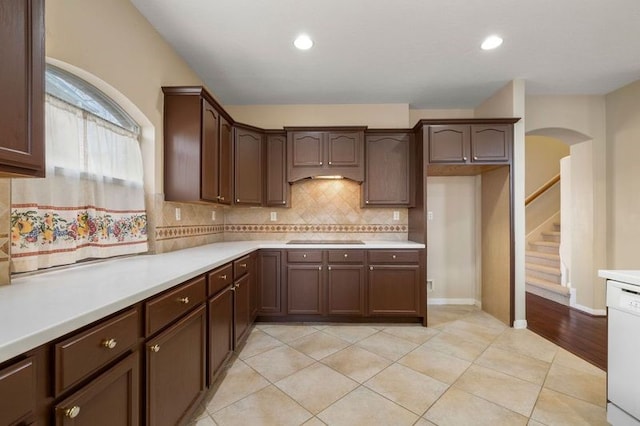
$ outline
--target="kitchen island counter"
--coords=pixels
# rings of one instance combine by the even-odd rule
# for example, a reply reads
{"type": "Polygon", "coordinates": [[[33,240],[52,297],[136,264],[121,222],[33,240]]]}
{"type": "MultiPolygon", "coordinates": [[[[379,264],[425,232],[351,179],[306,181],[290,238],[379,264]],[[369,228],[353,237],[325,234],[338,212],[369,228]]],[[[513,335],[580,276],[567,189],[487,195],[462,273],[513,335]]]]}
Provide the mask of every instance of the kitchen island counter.
{"type": "Polygon", "coordinates": [[[199,275],[259,249],[423,249],[426,245],[409,241],[366,241],[362,244],[301,244],[288,244],[284,241],[237,241],[211,244],[157,255],[141,255],[81,265],[14,278],[11,285],[0,288],[0,363],[5,361],[150,297],[199,275]]]}

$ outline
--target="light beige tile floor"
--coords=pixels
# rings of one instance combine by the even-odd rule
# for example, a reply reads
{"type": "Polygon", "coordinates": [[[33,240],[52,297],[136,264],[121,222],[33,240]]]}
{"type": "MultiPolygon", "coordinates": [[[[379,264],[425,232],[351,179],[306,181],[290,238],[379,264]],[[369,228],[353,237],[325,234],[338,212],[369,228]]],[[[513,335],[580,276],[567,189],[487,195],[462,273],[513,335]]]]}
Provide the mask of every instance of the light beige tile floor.
{"type": "Polygon", "coordinates": [[[493,317],[470,306],[430,306],[429,311],[429,326],[376,324],[351,325],[318,323],[276,324],[257,323],[241,351],[228,368],[224,377],[201,405],[191,424],[195,426],[253,425],[394,425],[606,425],[606,373],[529,331],[508,328],[493,317]]]}

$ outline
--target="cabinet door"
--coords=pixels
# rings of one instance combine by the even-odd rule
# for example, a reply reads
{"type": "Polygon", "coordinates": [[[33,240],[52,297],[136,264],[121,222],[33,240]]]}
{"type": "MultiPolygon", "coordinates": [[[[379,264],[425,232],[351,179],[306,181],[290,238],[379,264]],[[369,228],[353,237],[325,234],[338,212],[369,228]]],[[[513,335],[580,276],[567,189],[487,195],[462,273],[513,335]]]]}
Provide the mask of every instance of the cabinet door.
{"type": "Polygon", "coordinates": [[[44,0],[1,0],[0,5],[0,62],[0,91],[2,98],[0,105],[0,174],[19,175],[43,177],[45,173],[44,138],[44,0]]]}
{"type": "Polygon", "coordinates": [[[307,264],[295,265],[289,264],[287,267],[288,307],[287,313],[292,314],[315,314],[319,315],[323,313],[322,305],[323,297],[322,274],[322,266],[317,264],[307,264]]]}
{"type": "Polygon", "coordinates": [[[340,167],[357,167],[361,165],[362,136],[362,132],[329,132],[327,139],[327,151],[328,149],[327,159],[329,168],[340,167]]]}
{"type": "Polygon", "coordinates": [[[235,128],[234,153],[234,189],[235,193],[234,204],[260,205],[262,202],[262,178],[263,150],[262,135],[259,133],[240,128],[235,128]]]}
{"type": "Polygon", "coordinates": [[[103,426],[122,425],[135,426],[139,424],[140,410],[139,400],[140,396],[139,387],[139,357],[137,351],[126,358],[72,395],[59,403],[55,407],[55,425],[84,426],[103,426]]]}
{"type": "Polygon", "coordinates": [[[147,424],[155,426],[177,424],[197,400],[201,392],[205,390],[206,384],[206,307],[202,305],[190,314],[179,320],[168,329],[146,343],[146,364],[147,374],[146,378],[147,394],[147,424]]]}
{"type": "Polygon", "coordinates": [[[258,270],[258,315],[270,315],[279,316],[284,314],[283,308],[281,280],[281,251],[261,251],[259,255],[258,270]]]}
{"type": "Polygon", "coordinates": [[[282,135],[268,135],[266,142],[266,187],[265,204],[268,206],[284,206],[288,205],[290,186],[287,181],[286,172],[286,137],[283,133],[282,135]]]}
{"type": "Polygon", "coordinates": [[[328,265],[328,315],[355,315],[360,316],[365,314],[364,283],[364,265],[328,265]]]}
{"type": "Polygon", "coordinates": [[[220,117],[220,129],[219,138],[220,142],[219,153],[219,161],[218,165],[219,175],[218,202],[222,204],[230,205],[232,200],[232,164],[232,142],[233,134],[232,127],[228,121],[223,117],[220,117]]]}
{"type": "Polygon", "coordinates": [[[291,163],[292,167],[316,167],[323,166],[323,142],[325,134],[324,132],[293,132],[291,135],[291,150],[292,154],[291,159],[291,163]]]}
{"type": "Polygon", "coordinates": [[[368,135],[365,140],[366,161],[365,166],[365,180],[363,186],[365,206],[390,206],[395,205],[408,206],[412,203],[411,180],[412,171],[411,158],[411,136],[407,133],[379,135],[368,135]]]}
{"type": "Polygon", "coordinates": [[[17,424],[20,422],[30,423],[33,416],[36,404],[36,367],[34,363],[34,358],[32,357],[14,364],[0,371],[0,424],[5,425],[17,424]]]}
{"type": "Polygon", "coordinates": [[[510,158],[511,147],[512,143],[512,127],[508,125],[473,125],[471,128],[471,160],[474,162],[508,162],[510,158]]]}
{"type": "Polygon", "coordinates": [[[221,370],[225,363],[233,353],[234,348],[233,327],[233,310],[234,300],[230,285],[229,287],[210,300],[208,305],[209,311],[209,385],[211,385],[221,370]]]}
{"type": "Polygon", "coordinates": [[[467,162],[469,155],[470,126],[466,125],[433,125],[429,127],[429,163],[463,163],[467,162]]]}
{"type": "MultiPolygon", "coordinates": [[[[219,132],[220,118],[219,114],[204,98],[202,101],[202,135],[201,148],[202,152],[201,175],[201,199],[209,201],[218,201],[219,192],[219,170],[218,170],[220,146],[219,132]]],[[[190,166],[195,168],[195,165],[190,166]]]]}
{"type": "Polygon", "coordinates": [[[246,274],[235,283],[235,311],[234,332],[235,346],[238,347],[245,337],[250,325],[250,274],[246,274]]]}
{"type": "Polygon", "coordinates": [[[420,274],[418,265],[370,265],[368,276],[368,296],[369,300],[368,311],[369,315],[414,316],[418,316],[420,311],[420,274]]]}

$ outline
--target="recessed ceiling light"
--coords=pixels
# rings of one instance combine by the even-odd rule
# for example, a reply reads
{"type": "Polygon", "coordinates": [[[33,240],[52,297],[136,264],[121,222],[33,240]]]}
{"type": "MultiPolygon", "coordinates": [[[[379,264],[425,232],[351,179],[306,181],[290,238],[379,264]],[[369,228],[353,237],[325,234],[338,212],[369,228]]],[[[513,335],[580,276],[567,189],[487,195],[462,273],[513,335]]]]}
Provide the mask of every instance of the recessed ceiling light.
{"type": "Polygon", "coordinates": [[[481,45],[482,50],[490,50],[494,49],[498,47],[503,43],[503,39],[500,37],[496,35],[491,35],[485,39],[481,45]]]}
{"type": "Polygon", "coordinates": [[[313,45],[313,42],[310,37],[304,34],[302,34],[297,37],[294,42],[295,47],[301,50],[306,50],[310,49],[313,45]]]}

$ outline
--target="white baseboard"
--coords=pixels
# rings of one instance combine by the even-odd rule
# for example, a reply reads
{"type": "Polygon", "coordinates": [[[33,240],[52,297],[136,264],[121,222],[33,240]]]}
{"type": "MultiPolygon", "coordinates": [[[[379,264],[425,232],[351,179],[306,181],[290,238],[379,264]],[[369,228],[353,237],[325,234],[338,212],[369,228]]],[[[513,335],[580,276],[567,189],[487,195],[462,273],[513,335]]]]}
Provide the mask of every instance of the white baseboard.
{"type": "Polygon", "coordinates": [[[526,329],[527,327],[527,321],[525,320],[515,320],[513,324],[513,328],[516,329],[526,329]]]}
{"type": "Polygon", "coordinates": [[[582,305],[576,304],[575,303],[572,307],[576,309],[584,312],[594,316],[606,316],[607,312],[606,309],[595,309],[587,307],[582,305]]]}
{"type": "Polygon", "coordinates": [[[479,306],[479,302],[474,299],[470,298],[427,298],[427,304],[430,305],[474,305],[479,306]]]}

